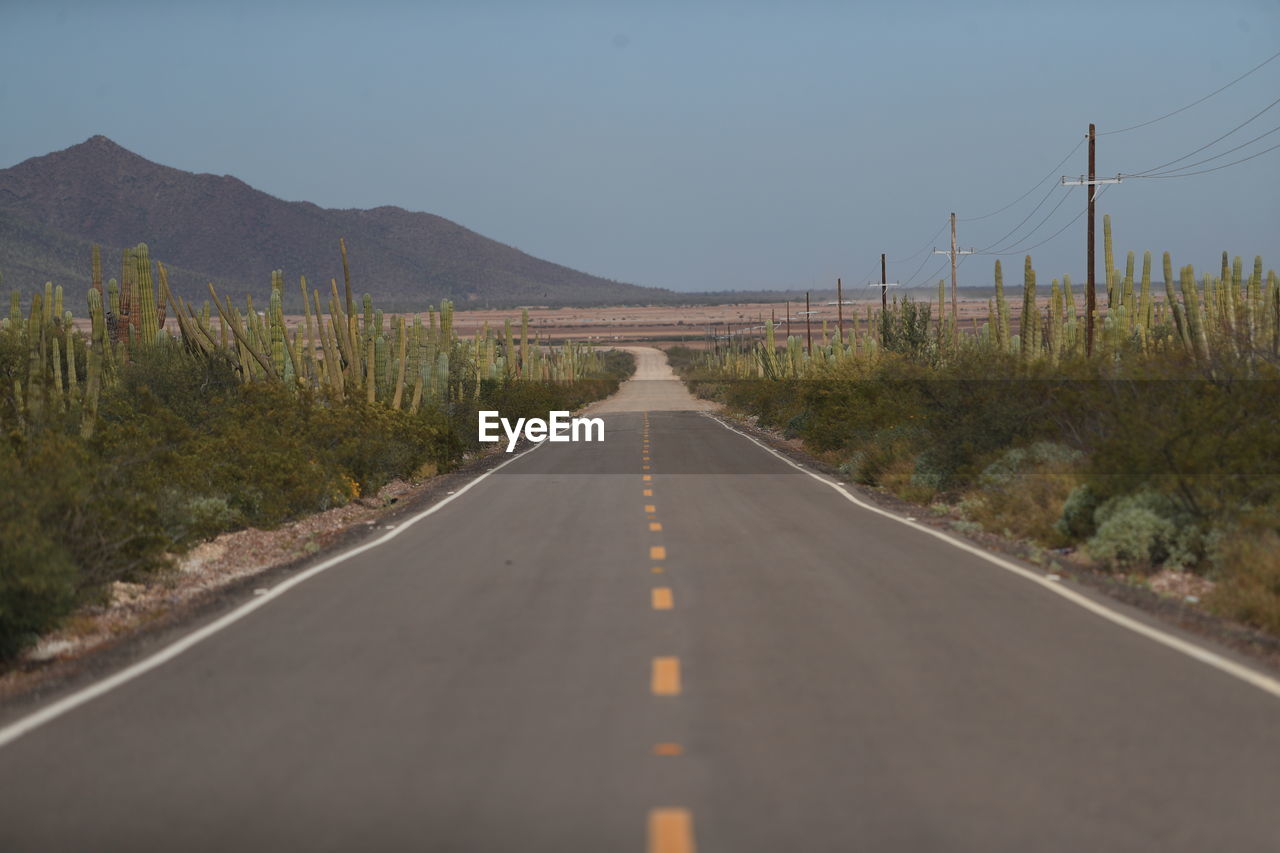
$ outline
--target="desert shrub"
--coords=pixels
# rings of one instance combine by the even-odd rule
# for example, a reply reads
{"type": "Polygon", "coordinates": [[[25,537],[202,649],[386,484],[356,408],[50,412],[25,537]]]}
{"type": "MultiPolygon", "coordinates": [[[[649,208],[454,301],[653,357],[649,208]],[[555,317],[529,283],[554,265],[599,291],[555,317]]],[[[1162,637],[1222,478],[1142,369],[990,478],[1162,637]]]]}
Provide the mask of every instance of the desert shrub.
{"type": "Polygon", "coordinates": [[[1094,518],[1095,512],[1099,504],[1099,499],[1087,483],[1082,483],[1074,488],[1068,495],[1063,504],[1061,516],[1054,524],[1055,530],[1067,541],[1080,541],[1092,535],[1096,529],[1094,518]]]}
{"type": "Polygon", "coordinates": [[[977,480],[977,488],[967,494],[960,506],[966,517],[988,529],[1053,546],[1064,544],[1065,538],[1057,526],[1063,507],[1078,483],[1083,454],[1062,445],[1049,442],[1037,442],[1027,447],[1010,448],[983,469],[977,480]]]}
{"type": "Polygon", "coordinates": [[[240,389],[240,381],[229,353],[221,351],[208,355],[195,355],[176,341],[171,341],[136,353],[120,370],[119,383],[108,393],[114,401],[130,406],[144,392],[166,411],[189,423],[204,419],[217,400],[236,395],[240,389]]]}
{"type": "Polygon", "coordinates": [[[8,656],[33,635],[56,624],[78,602],[94,596],[113,580],[139,576],[164,566],[167,539],[161,528],[159,507],[154,495],[131,489],[128,466],[97,464],[79,438],[56,432],[45,432],[34,435],[12,435],[0,443],[0,479],[6,486],[0,493],[0,657],[8,656]]]}
{"type": "Polygon", "coordinates": [[[1090,555],[1107,565],[1115,568],[1163,566],[1175,568],[1187,568],[1196,565],[1204,555],[1203,536],[1194,519],[1170,497],[1151,490],[1145,490],[1134,494],[1115,497],[1100,505],[1094,515],[1096,533],[1086,542],[1090,555]]]}
{"type": "Polygon", "coordinates": [[[930,325],[931,303],[918,303],[906,297],[894,310],[880,314],[880,339],[884,351],[904,354],[921,361],[931,361],[937,358],[937,337],[930,325]]]}
{"type": "Polygon", "coordinates": [[[1270,632],[1280,634],[1280,513],[1273,508],[1267,511],[1255,511],[1223,533],[1215,544],[1212,557],[1217,582],[1207,601],[1209,607],[1220,614],[1270,632]]]}
{"type": "Polygon", "coordinates": [[[1274,427],[1280,420],[1280,395],[1276,381],[1220,377],[1212,379],[1165,376],[1152,367],[1140,378],[1080,383],[1077,400],[1061,412],[1064,427],[1084,436],[1090,458],[1088,481],[1102,498],[1150,489],[1169,496],[1183,511],[1206,523],[1224,523],[1246,505],[1260,506],[1280,497],[1280,434],[1274,427]]]}
{"type": "Polygon", "coordinates": [[[238,528],[244,525],[244,516],[222,496],[197,495],[178,499],[167,505],[173,507],[172,514],[166,517],[167,526],[174,530],[174,541],[184,543],[212,538],[221,532],[238,528]]]}
{"type": "Polygon", "coordinates": [[[952,472],[944,462],[935,448],[928,448],[918,455],[915,461],[912,473],[911,482],[913,486],[935,492],[941,491],[947,485],[952,472]]]}
{"type": "MultiPolygon", "coordinates": [[[[8,657],[41,632],[51,627],[71,609],[77,596],[77,569],[67,548],[58,542],[42,524],[37,512],[14,488],[0,490],[0,557],[0,659],[8,657]]],[[[22,474],[16,456],[0,447],[0,479],[9,485],[21,482],[22,474]]]]}
{"type": "MultiPolygon", "coordinates": [[[[787,421],[783,433],[786,438],[794,438],[799,437],[807,431],[812,417],[812,411],[806,409],[792,416],[787,421]]],[[[765,425],[770,425],[770,419],[764,422],[765,425]]]]}

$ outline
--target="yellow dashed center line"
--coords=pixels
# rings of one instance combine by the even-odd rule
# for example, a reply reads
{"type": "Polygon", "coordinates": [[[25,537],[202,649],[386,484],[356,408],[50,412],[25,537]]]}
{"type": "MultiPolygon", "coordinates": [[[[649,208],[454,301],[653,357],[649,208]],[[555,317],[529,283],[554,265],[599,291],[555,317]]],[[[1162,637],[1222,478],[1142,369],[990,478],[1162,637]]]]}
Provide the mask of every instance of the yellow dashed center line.
{"type": "MultiPolygon", "coordinates": [[[[686,808],[664,807],[652,809],[648,815],[647,838],[647,853],[696,853],[692,813],[686,808]]],[[[680,663],[678,657],[654,657],[651,666],[651,693],[656,696],[679,696],[682,690],[680,663]]],[[[673,589],[664,586],[651,589],[651,606],[654,611],[671,611],[674,607],[673,589]]],[[[647,413],[643,418],[642,441],[642,471],[651,471],[650,424],[647,413]]],[[[672,757],[684,754],[682,744],[672,742],[662,742],[653,745],[652,754],[656,756],[672,757]]],[[[643,509],[649,520],[649,531],[662,532],[662,524],[655,520],[656,504],[646,504],[643,509]]],[[[649,550],[650,561],[657,562],[666,560],[665,546],[651,546],[649,550]]],[[[650,572],[661,575],[665,570],[661,565],[653,565],[650,572]]],[[[653,497],[653,488],[645,487],[642,496],[649,498],[653,497]]],[[[652,483],[652,474],[643,473],[643,483],[652,483]]]]}
{"type": "Polygon", "coordinates": [[[679,659],[675,657],[657,657],[652,660],[651,681],[651,692],[656,696],[678,696],[681,692],[681,680],[679,659]]]}
{"type": "Polygon", "coordinates": [[[693,822],[691,813],[688,809],[678,808],[658,808],[650,811],[648,819],[648,840],[647,853],[696,853],[693,831],[693,822]]]}

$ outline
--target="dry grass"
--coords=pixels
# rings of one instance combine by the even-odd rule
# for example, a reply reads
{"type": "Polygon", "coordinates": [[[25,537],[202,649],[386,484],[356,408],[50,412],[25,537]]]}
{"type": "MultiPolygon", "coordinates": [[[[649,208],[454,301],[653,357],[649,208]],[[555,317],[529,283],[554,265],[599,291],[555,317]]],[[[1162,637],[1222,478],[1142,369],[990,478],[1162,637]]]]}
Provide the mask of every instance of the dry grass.
{"type": "Polygon", "coordinates": [[[986,530],[1020,539],[1030,540],[1049,547],[1068,545],[1068,540],[1056,526],[1068,496],[1082,482],[1075,462],[1053,462],[1040,465],[1000,485],[976,490],[967,494],[961,504],[966,517],[980,524],[986,530]]]}
{"type": "Polygon", "coordinates": [[[1224,538],[1219,547],[1217,561],[1221,567],[1222,575],[1206,603],[1217,613],[1275,634],[1280,634],[1280,536],[1274,528],[1261,531],[1243,529],[1224,538]]]}

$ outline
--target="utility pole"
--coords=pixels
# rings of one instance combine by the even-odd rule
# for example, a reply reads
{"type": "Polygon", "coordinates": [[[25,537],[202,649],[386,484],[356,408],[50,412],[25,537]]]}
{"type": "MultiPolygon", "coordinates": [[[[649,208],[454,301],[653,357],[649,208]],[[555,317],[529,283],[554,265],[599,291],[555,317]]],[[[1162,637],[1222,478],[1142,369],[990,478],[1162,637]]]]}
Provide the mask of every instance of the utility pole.
{"type": "Polygon", "coordinates": [[[807,354],[811,357],[812,345],[811,322],[810,293],[806,290],[806,314],[805,312],[807,354]]]}
{"type": "Polygon", "coordinates": [[[839,340],[842,346],[844,342],[843,325],[843,307],[842,286],[841,279],[837,278],[837,295],[838,317],[838,332],[839,340]]]}
{"type": "Polygon", "coordinates": [[[789,300],[786,303],[786,313],[785,317],[786,327],[786,334],[788,338],[790,338],[791,332],[791,326],[790,305],[789,300]]]}
{"type": "Polygon", "coordinates": [[[957,263],[956,258],[957,246],[956,223],[956,215],[953,211],[950,216],[950,250],[951,298],[953,313],[953,322],[958,323],[957,273],[957,263]]]}
{"type": "Polygon", "coordinates": [[[957,270],[957,256],[975,254],[976,249],[961,250],[957,248],[956,215],[953,211],[950,215],[951,246],[949,251],[933,249],[933,254],[945,254],[950,256],[951,289],[951,299],[954,318],[958,324],[957,270]]]}
{"type": "Polygon", "coordinates": [[[1084,185],[1087,189],[1087,244],[1086,251],[1087,279],[1086,356],[1092,356],[1094,336],[1094,319],[1096,303],[1095,264],[1095,212],[1096,186],[1103,184],[1114,184],[1122,182],[1119,173],[1114,179],[1097,179],[1096,174],[1096,129],[1094,123],[1090,123],[1088,134],[1088,176],[1082,176],[1077,180],[1070,180],[1063,176],[1060,183],[1064,186],[1084,185]]]}
{"type": "Polygon", "coordinates": [[[1093,348],[1094,328],[1094,317],[1096,302],[1095,263],[1095,230],[1096,166],[1096,128],[1094,123],[1090,123],[1088,135],[1088,184],[1086,188],[1087,205],[1087,313],[1086,356],[1091,357],[1093,348]]]}
{"type": "Polygon", "coordinates": [[[886,253],[881,253],[881,263],[882,279],[881,283],[882,297],[882,311],[887,311],[887,286],[886,263],[886,253]]]}

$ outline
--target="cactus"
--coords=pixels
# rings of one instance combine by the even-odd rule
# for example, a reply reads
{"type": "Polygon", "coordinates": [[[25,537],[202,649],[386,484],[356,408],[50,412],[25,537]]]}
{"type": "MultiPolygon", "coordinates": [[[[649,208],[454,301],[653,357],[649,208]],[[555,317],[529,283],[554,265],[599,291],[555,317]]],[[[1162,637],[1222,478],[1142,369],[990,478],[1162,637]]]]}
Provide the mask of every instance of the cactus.
{"type": "Polygon", "coordinates": [[[1114,267],[1114,255],[1111,222],[1109,214],[1104,214],[1104,267],[1107,292],[1107,307],[1111,308],[1115,302],[1116,271],[1114,267]]]}
{"type": "Polygon", "coordinates": [[[140,346],[149,347],[154,344],[159,326],[156,296],[153,283],[151,261],[146,243],[141,243],[135,248],[136,276],[134,284],[138,296],[139,314],[137,324],[140,346]]]}
{"type": "Polygon", "coordinates": [[[10,292],[10,303],[9,328],[17,332],[25,329],[25,323],[22,313],[20,293],[16,290],[10,292]]]}
{"type": "Polygon", "coordinates": [[[998,315],[996,330],[997,345],[1003,353],[1010,351],[1011,342],[1010,335],[1010,314],[1008,304],[1004,293],[1001,263],[998,258],[995,262],[995,270],[994,274],[995,280],[996,304],[998,315]]]}
{"type": "Polygon", "coordinates": [[[370,404],[376,402],[377,381],[376,360],[376,344],[374,338],[369,338],[365,346],[365,357],[366,373],[364,382],[366,401],[370,404]]]}
{"type": "Polygon", "coordinates": [[[1200,295],[1197,291],[1193,267],[1187,266],[1182,269],[1181,278],[1181,283],[1184,305],[1187,317],[1187,324],[1194,353],[1199,360],[1207,361],[1209,357],[1209,350],[1208,339],[1200,304],[1200,295]]]}
{"type": "Polygon", "coordinates": [[[80,427],[80,434],[83,439],[87,440],[92,437],[97,418],[99,400],[102,382],[102,358],[97,347],[89,347],[87,352],[85,396],[82,411],[80,427]]]}
{"type": "Polygon", "coordinates": [[[51,350],[52,382],[51,395],[53,408],[57,411],[62,411],[64,407],[64,391],[62,369],[62,354],[59,339],[55,336],[51,336],[50,340],[51,350]]]}
{"type": "Polygon", "coordinates": [[[82,339],[78,333],[66,337],[65,357],[66,363],[65,376],[67,397],[74,407],[80,404],[80,392],[77,373],[76,356],[77,343],[82,339]]]}
{"type": "Polygon", "coordinates": [[[1136,313],[1134,283],[1134,255],[1131,250],[1126,257],[1126,272],[1119,286],[1120,294],[1120,304],[1126,308],[1125,315],[1124,332],[1127,334],[1132,330],[1136,313]]]}
{"type": "Polygon", "coordinates": [[[393,408],[399,410],[402,405],[405,383],[406,371],[408,363],[409,337],[406,333],[403,318],[398,318],[398,369],[396,373],[395,389],[392,404],[393,408]]]}
{"type": "Polygon", "coordinates": [[[521,318],[520,347],[520,360],[521,374],[527,378],[529,377],[527,365],[530,363],[529,354],[529,317],[527,309],[522,309],[521,318]]]}
{"type": "Polygon", "coordinates": [[[285,379],[286,375],[285,348],[285,334],[282,307],[283,273],[279,269],[271,273],[271,293],[269,299],[268,317],[269,329],[269,342],[272,362],[276,375],[285,379]]]}
{"type": "Polygon", "coordinates": [[[1024,261],[1024,288],[1020,335],[1021,343],[1021,360],[1025,363],[1031,361],[1038,355],[1040,347],[1040,327],[1036,294],[1036,277],[1029,254],[1024,261]]]}

